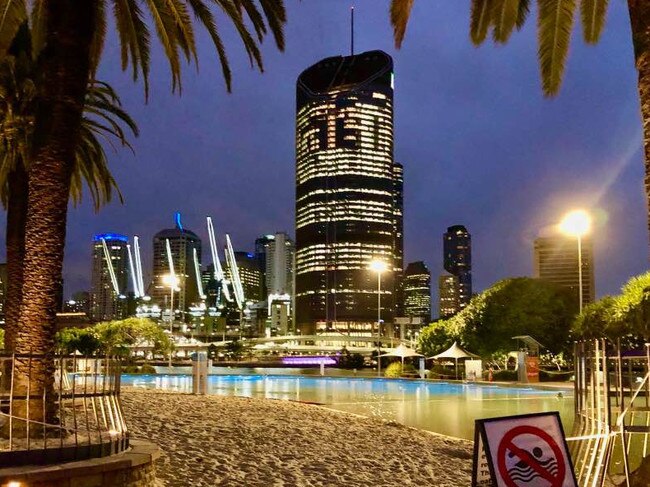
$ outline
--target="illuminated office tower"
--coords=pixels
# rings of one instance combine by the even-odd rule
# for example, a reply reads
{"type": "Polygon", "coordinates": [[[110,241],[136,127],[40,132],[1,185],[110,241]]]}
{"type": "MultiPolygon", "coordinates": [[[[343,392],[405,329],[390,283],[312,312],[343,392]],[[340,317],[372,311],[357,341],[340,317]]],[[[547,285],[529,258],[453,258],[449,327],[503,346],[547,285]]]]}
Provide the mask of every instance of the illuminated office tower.
{"type": "Polygon", "coordinates": [[[444,259],[444,267],[446,271],[458,278],[458,303],[461,310],[468,304],[472,296],[472,275],[471,271],[472,267],[471,254],[471,236],[467,229],[462,225],[449,226],[443,237],[444,259]]]}
{"type": "Polygon", "coordinates": [[[393,262],[394,270],[394,316],[408,316],[405,313],[404,274],[403,239],[403,166],[399,163],[395,163],[393,167],[393,172],[394,192],[393,196],[394,210],[393,228],[394,236],[394,258],[393,262]]]}
{"type": "Polygon", "coordinates": [[[176,227],[159,231],[153,238],[153,288],[151,293],[152,301],[157,304],[163,309],[168,309],[171,299],[171,288],[165,281],[165,277],[173,273],[178,281],[178,290],[174,290],[174,309],[184,313],[188,308],[201,302],[199,284],[201,280],[200,268],[201,256],[201,239],[193,232],[183,227],[181,221],[180,214],[176,213],[175,218],[176,227]],[[168,242],[171,255],[171,267],[167,247],[168,242]]]}
{"type": "MultiPolygon", "coordinates": [[[[244,297],[245,301],[251,301],[255,304],[261,300],[260,289],[261,274],[255,254],[243,251],[235,251],[234,253],[237,266],[244,293],[244,297]]],[[[226,263],[225,270],[225,278],[232,283],[233,281],[230,267],[226,263]]]]}
{"type": "Polygon", "coordinates": [[[378,290],[377,275],[368,269],[371,260],[380,259],[388,264],[388,270],[381,275],[381,319],[386,322],[392,322],[394,307],[394,268],[401,264],[401,235],[396,239],[397,228],[401,229],[401,210],[395,210],[402,200],[396,196],[396,188],[401,191],[401,166],[395,165],[393,157],[393,63],[390,56],[380,51],[371,51],[352,56],[327,58],[306,69],[297,80],[296,149],[296,328],[305,333],[332,331],[369,336],[376,325],[378,310],[378,290]]]}
{"type": "MultiPolygon", "coordinates": [[[[534,277],[549,281],[571,290],[575,297],[576,307],[578,306],[579,271],[578,266],[578,251],[576,238],[562,235],[537,238],[534,242],[534,277]]],[[[582,238],[581,246],[582,280],[582,303],[587,304],[593,302],[595,295],[593,240],[588,236],[582,238]]]]}
{"type": "Polygon", "coordinates": [[[450,274],[444,274],[439,276],[438,286],[439,294],[439,318],[448,318],[454,315],[460,311],[459,294],[459,282],[458,277],[450,274]]]}
{"type": "Polygon", "coordinates": [[[404,274],[403,284],[404,302],[404,315],[407,317],[418,318],[422,319],[421,323],[427,325],[431,320],[431,278],[430,273],[425,263],[421,261],[417,261],[408,264],[404,274]]]}
{"type": "Polygon", "coordinates": [[[126,300],[128,280],[128,253],[127,249],[128,239],[125,235],[110,233],[94,235],[92,245],[92,286],[90,298],[90,318],[94,321],[104,321],[124,318],[126,311],[126,300]]]}

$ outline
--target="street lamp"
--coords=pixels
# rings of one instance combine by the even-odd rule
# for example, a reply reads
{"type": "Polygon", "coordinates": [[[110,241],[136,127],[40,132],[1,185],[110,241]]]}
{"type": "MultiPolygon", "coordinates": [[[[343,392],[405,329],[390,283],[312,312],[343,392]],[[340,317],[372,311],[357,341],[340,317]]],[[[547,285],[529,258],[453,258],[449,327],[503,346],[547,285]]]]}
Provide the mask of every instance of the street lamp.
{"type": "MultiPolygon", "coordinates": [[[[164,284],[170,288],[170,319],[169,324],[170,340],[173,340],[173,332],[174,310],[174,290],[180,291],[180,288],[178,288],[179,283],[179,279],[173,274],[165,274],[162,279],[164,284]]],[[[172,353],[170,350],[169,359],[169,365],[171,368],[172,358],[172,353]]]]}
{"type": "Polygon", "coordinates": [[[575,210],[568,213],[562,220],[559,225],[560,231],[566,235],[576,237],[578,248],[578,280],[579,288],[578,292],[579,298],[579,312],[582,313],[583,306],[582,271],[582,237],[590,231],[592,219],[588,212],[584,210],[575,210]]]}
{"type": "Polygon", "coordinates": [[[378,308],[377,326],[378,346],[377,365],[378,377],[382,376],[381,375],[381,364],[380,360],[381,344],[381,274],[388,270],[388,266],[386,262],[381,260],[373,260],[370,264],[369,269],[377,273],[378,285],[378,298],[377,296],[378,308]]]}

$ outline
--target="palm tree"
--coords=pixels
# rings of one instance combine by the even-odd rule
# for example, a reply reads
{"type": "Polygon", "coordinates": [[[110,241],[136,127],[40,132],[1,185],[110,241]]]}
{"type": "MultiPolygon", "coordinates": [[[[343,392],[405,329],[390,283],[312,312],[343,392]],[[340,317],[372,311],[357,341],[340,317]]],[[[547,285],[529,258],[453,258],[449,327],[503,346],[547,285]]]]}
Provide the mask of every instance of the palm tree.
{"type": "MultiPolygon", "coordinates": [[[[561,87],[575,15],[578,8],[578,0],[537,0],[538,14],[538,55],[544,95],[551,97],[557,95],[561,87]]],[[[648,227],[650,231],[650,0],[627,0],[630,20],[636,67],[638,71],[638,87],[641,104],[641,112],[644,131],[645,168],[645,188],[648,211],[648,227]]],[[[523,27],[529,13],[533,0],[472,0],[470,19],[470,36],[473,43],[480,46],[491,32],[495,43],[506,43],[514,30],[523,27]]],[[[604,28],[608,5],[608,0],[580,0],[579,5],[584,41],[589,44],[597,43],[604,28]]],[[[414,0],[391,0],[391,20],[394,30],[396,47],[400,47],[404,39],[409,18],[414,0]]]]}
{"type": "Polygon", "coordinates": [[[0,0],[0,60],[5,57],[12,40],[23,22],[30,21],[40,77],[36,83],[38,102],[28,176],[28,208],[26,222],[22,298],[18,319],[19,328],[13,339],[14,351],[44,354],[45,358],[33,364],[31,390],[36,396],[51,388],[53,381],[54,324],[56,308],[56,292],[61,280],[67,217],[67,205],[72,179],[76,148],[81,137],[82,120],[88,82],[100,62],[108,21],[108,10],[112,11],[121,49],[121,69],[132,67],[134,80],[142,76],[146,95],[148,91],[151,32],[144,14],[145,9],[169,62],[173,90],[181,89],[181,62],[198,63],[194,31],[195,25],[205,29],[213,42],[228,90],[231,85],[231,75],[224,46],[218,30],[213,9],[221,12],[234,26],[254,67],[263,68],[259,45],[270,30],[279,49],[284,49],[283,25],[287,21],[283,0],[82,0],[0,0]]]}
{"type": "MultiPolygon", "coordinates": [[[[28,178],[31,150],[34,140],[34,125],[37,106],[37,99],[34,78],[38,75],[35,71],[36,64],[32,55],[29,29],[25,25],[16,37],[9,54],[0,63],[0,200],[7,210],[7,245],[8,279],[5,320],[6,334],[5,350],[14,350],[14,341],[18,330],[18,313],[22,299],[25,224],[28,208],[28,178]]],[[[138,131],[136,125],[121,107],[119,97],[107,83],[92,81],[88,88],[79,144],[76,148],[69,198],[76,204],[81,201],[83,181],[87,186],[96,210],[103,204],[110,201],[115,190],[122,199],[115,181],[109,171],[106,156],[98,137],[117,140],[121,145],[130,147],[122,126],[127,126],[137,137],[138,131]]],[[[21,369],[25,364],[17,359],[14,377],[14,389],[18,390],[25,386],[27,374],[21,369]]],[[[25,401],[19,401],[13,406],[17,412],[27,411],[25,401]]],[[[25,430],[25,424],[16,422],[14,432],[19,435],[25,430]]],[[[4,370],[2,380],[7,383],[11,376],[11,370],[4,370]]],[[[32,408],[42,409],[42,404],[31,404],[32,408]]]]}

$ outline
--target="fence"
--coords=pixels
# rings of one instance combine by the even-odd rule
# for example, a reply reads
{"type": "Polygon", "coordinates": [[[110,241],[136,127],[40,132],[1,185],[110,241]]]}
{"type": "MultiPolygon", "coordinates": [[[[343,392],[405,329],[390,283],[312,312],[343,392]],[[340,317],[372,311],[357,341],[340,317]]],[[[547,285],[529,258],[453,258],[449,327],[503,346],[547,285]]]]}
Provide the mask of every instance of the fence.
{"type": "Polygon", "coordinates": [[[72,355],[47,356],[32,354],[0,355],[0,417],[2,432],[0,440],[0,467],[62,462],[107,456],[125,450],[128,446],[128,431],[120,404],[120,382],[121,364],[118,359],[111,357],[88,357],[72,355]]]}
{"type": "Polygon", "coordinates": [[[643,351],[622,351],[620,341],[614,344],[604,339],[577,342],[574,349],[575,391],[574,399],[576,420],[571,448],[577,476],[580,486],[603,486],[607,474],[619,474],[625,477],[626,485],[630,486],[630,474],[650,452],[650,344],[646,344],[643,351]]]}

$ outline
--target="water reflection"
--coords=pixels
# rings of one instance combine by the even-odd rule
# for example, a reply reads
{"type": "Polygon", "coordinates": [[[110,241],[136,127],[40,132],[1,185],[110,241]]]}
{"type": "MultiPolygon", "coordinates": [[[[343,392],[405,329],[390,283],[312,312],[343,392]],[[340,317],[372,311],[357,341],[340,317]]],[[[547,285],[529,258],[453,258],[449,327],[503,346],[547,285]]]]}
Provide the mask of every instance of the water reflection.
{"type": "MultiPolygon", "coordinates": [[[[571,431],[573,416],[573,399],[566,391],[563,398],[554,391],[546,391],[529,388],[515,388],[468,384],[380,379],[313,377],[301,377],[286,375],[209,375],[208,394],[231,395],[321,403],[333,409],[400,422],[406,425],[449,435],[472,439],[475,419],[547,411],[559,411],[566,431],[571,431]]],[[[181,375],[131,376],[124,375],[121,384],[130,386],[187,392],[192,390],[192,376],[181,375]]]]}

